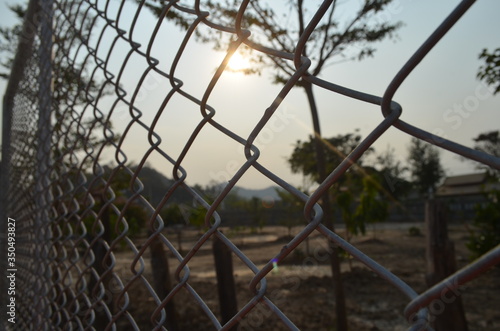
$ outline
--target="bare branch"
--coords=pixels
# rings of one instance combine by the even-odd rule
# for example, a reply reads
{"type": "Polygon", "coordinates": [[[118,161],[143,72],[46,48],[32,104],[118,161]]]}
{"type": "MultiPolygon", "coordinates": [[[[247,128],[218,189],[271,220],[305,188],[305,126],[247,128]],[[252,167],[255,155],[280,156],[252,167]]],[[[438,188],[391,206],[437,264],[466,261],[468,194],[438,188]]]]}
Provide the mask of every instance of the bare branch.
{"type": "Polygon", "coordinates": [[[323,41],[320,49],[319,56],[319,60],[320,62],[323,58],[325,49],[328,43],[330,34],[330,28],[335,24],[333,20],[333,18],[335,11],[337,2],[336,0],[332,2],[331,8],[328,16],[328,20],[326,24],[326,29],[325,29],[323,41]]]}

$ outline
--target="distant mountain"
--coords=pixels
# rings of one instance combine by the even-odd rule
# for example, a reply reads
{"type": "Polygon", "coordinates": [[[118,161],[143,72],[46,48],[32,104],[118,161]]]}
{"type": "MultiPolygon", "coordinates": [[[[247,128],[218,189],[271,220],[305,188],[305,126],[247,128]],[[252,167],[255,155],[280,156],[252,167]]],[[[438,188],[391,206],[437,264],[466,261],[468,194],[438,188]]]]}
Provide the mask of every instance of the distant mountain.
{"type": "MultiPolygon", "coordinates": [[[[158,171],[145,165],[141,170],[139,174],[139,178],[144,185],[143,196],[147,198],[154,206],[159,203],[168,189],[173,184],[172,180],[168,178],[158,171]]],[[[248,189],[237,186],[234,189],[239,197],[246,199],[250,199],[256,197],[262,200],[279,200],[279,196],[276,192],[277,186],[272,186],[262,189],[248,189]]],[[[185,203],[192,204],[193,198],[184,188],[180,187],[174,193],[169,201],[177,203],[185,203]]]]}
{"type": "Polygon", "coordinates": [[[268,200],[272,199],[275,200],[279,200],[279,197],[275,190],[279,187],[273,186],[262,189],[248,189],[240,187],[236,186],[238,187],[235,187],[237,195],[243,198],[248,199],[255,197],[259,198],[263,200],[268,200]]]}
{"type": "MultiPolygon", "coordinates": [[[[148,166],[144,166],[141,170],[139,174],[139,178],[144,185],[143,196],[145,197],[155,206],[159,203],[173,183],[173,181],[158,171],[148,166]]],[[[169,200],[169,203],[173,202],[178,203],[191,203],[193,198],[183,187],[179,187],[173,194],[169,200]]]]}

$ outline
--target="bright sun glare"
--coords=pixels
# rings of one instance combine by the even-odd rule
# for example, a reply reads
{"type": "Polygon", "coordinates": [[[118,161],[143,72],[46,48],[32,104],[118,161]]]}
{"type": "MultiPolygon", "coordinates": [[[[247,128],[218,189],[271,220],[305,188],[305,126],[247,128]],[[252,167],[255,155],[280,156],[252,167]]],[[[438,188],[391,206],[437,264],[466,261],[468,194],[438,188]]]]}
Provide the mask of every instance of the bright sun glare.
{"type": "Polygon", "coordinates": [[[247,69],[250,67],[248,60],[242,55],[240,53],[236,52],[237,53],[234,53],[230,60],[228,64],[228,68],[232,71],[239,71],[247,69]]]}

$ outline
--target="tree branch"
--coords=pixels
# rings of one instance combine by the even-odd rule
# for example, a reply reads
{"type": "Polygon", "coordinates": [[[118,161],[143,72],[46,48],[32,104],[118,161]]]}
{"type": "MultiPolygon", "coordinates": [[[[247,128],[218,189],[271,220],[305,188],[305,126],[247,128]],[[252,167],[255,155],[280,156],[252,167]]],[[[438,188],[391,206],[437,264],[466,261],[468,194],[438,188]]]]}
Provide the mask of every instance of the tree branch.
{"type": "MultiPolygon", "coordinates": [[[[304,32],[305,27],[304,26],[303,7],[303,0],[297,0],[297,9],[299,24],[298,39],[300,39],[304,32]]],[[[304,45],[303,50],[303,56],[307,56],[307,50],[306,45],[304,45]]]]}
{"type": "Polygon", "coordinates": [[[335,10],[337,2],[338,1],[334,0],[331,6],[331,8],[326,25],[326,29],[325,29],[323,41],[320,49],[319,56],[318,60],[321,61],[323,58],[324,52],[327,45],[328,44],[330,27],[334,24],[333,19],[333,17],[335,10]]]}

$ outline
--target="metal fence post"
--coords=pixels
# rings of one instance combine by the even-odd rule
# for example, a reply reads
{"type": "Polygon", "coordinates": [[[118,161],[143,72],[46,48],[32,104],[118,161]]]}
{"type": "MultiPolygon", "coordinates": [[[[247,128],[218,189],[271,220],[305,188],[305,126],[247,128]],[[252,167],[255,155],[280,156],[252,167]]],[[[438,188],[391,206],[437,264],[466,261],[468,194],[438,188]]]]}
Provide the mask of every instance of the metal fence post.
{"type": "MultiPolygon", "coordinates": [[[[427,243],[426,251],[427,259],[427,268],[426,281],[428,286],[431,287],[441,281],[455,272],[456,268],[454,244],[448,237],[448,215],[446,207],[440,200],[430,199],[425,203],[425,216],[427,243]]],[[[462,298],[457,295],[451,298],[447,297],[435,302],[443,306],[442,312],[431,305],[431,310],[434,327],[438,331],[452,330],[459,331],[467,331],[468,327],[462,302],[462,298]]]]}
{"type": "MultiPolygon", "coordinates": [[[[2,189],[0,193],[0,240],[1,244],[0,247],[2,254],[2,260],[0,264],[2,270],[0,278],[0,288],[1,292],[0,299],[0,304],[3,308],[7,305],[6,298],[7,289],[6,274],[7,266],[4,252],[7,252],[7,228],[8,206],[9,176],[10,144],[10,140],[12,116],[12,107],[10,107],[5,96],[3,101],[2,138],[2,159],[0,169],[0,185],[2,189]]],[[[0,329],[4,330],[3,319],[0,319],[0,329]]]]}
{"type": "Polygon", "coordinates": [[[50,326],[44,324],[44,314],[49,316],[50,303],[47,297],[51,284],[51,267],[48,258],[51,235],[50,221],[51,195],[50,173],[51,165],[51,122],[52,100],[52,30],[53,0],[40,0],[40,46],[38,50],[39,64],[38,94],[39,112],[37,135],[36,168],[35,173],[36,197],[37,213],[35,222],[36,234],[36,254],[40,260],[47,263],[38,263],[34,273],[38,276],[34,287],[38,296],[37,300],[39,309],[34,309],[37,316],[33,319],[37,327],[44,328],[50,326]]]}
{"type": "Polygon", "coordinates": [[[38,84],[39,86],[38,96],[39,104],[39,112],[37,136],[38,146],[36,154],[37,166],[36,172],[37,174],[37,194],[39,194],[39,205],[45,212],[50,203],[50,177],[51,155],[51,122],[52,100],[52,8],[52,0],[40,1],[41,5],[40,39],[39,56],[39,67],[40,71],[38,84]]]}

